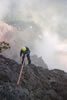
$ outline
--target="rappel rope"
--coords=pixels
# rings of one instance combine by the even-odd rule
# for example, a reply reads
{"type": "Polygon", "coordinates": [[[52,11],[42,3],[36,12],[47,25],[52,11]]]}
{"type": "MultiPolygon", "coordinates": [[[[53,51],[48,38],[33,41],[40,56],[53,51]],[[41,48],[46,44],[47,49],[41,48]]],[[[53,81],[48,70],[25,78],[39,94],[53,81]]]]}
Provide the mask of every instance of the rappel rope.
{"type": "MultiPolygon", "coordinates": [[[[20,84],[20,80],[22,75],[24,65],[25,57],[24,58],[24,59],[20,72],[17,83],[18,86],[20,84]]],[[[26,56],[26,55],[25,54],[25,56],[26,56]]]]}

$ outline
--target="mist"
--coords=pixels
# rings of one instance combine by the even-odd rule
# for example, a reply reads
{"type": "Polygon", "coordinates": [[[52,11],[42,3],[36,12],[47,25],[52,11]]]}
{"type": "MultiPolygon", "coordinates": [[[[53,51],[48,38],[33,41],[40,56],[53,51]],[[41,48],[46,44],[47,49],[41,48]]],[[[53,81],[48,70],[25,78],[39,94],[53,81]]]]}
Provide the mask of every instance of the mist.
{"type": "Polygon", "coordinates": [[[0,40],[5,40],[10,43],[11,47],[11,49],[5,52],[3,52],[3,54],[13,59],[14,59],[19,62],[20,61],[19,54],[20,50],[23,44],[24,45],[29,46],[29,47],[31,50],[31,55],[32,55],[36,54],[38,57],[42,57],[45,62],[48,65],[49,69],[53,69],[56,68],[61,69],[67,71],[67,51],[67,27],[66,29],[67,23],[67,1],[65,0],[64,1],[62,0],[27,0],[3,0],[1,1],[0,2],[0,27],[1,25],[0,30],[4,30],[0,32],[0,40]],[[5,25],[6,26],[2,28],[2,27],[5,23],[5,25]],[[5,27],[6,27],[5,31],[4,29],[5,27]]]}

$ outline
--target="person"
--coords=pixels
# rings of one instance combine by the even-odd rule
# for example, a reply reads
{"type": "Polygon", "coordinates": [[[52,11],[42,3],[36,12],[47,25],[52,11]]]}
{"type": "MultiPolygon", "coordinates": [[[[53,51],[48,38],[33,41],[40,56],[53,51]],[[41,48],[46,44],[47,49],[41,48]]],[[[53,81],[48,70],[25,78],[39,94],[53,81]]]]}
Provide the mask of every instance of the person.
{"type": "Polygon", "coordinates": [[[28,62],[28,64],[31,64],[30,53],[30,49],[27,47],[23,46],[21,49],[20,54],[21,57],[22,55],[22,64],[23,64],[25,56],[27,56],[28,62]]]}

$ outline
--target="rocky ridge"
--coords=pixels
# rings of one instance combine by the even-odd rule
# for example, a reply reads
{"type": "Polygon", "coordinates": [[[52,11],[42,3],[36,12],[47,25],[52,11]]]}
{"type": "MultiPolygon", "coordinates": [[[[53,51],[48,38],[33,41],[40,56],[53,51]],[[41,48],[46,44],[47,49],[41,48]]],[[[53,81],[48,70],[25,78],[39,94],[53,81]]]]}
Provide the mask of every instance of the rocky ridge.
{"type": "Polygon", "coordinates": [[[25,65],[24,68],[22,75],[21,81],[19,86],[18,84],[17,86],[17,81],[19,74],[19,70],[20,72],[21,65],[16,62],[15,61],[4,57],[5,56],[0,55],[0,100],[67,100],[67,73],[66,73],[63,71],[57,69],[51,70],[46,69],[38,66],[36,66],[33,64],[29,65],[25,65]]]}

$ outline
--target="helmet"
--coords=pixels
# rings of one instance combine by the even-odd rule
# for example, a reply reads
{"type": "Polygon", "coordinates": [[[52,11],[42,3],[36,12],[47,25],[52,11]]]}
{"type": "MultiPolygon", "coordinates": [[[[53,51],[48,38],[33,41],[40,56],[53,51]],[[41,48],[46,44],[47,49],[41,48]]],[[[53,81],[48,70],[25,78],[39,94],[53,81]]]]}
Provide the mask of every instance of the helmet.
{"type": "Polygon", "coordinates": [[[26,47],[22,47],[22,51],[26,52],[24,51],[26,51],[26,47]]]}

